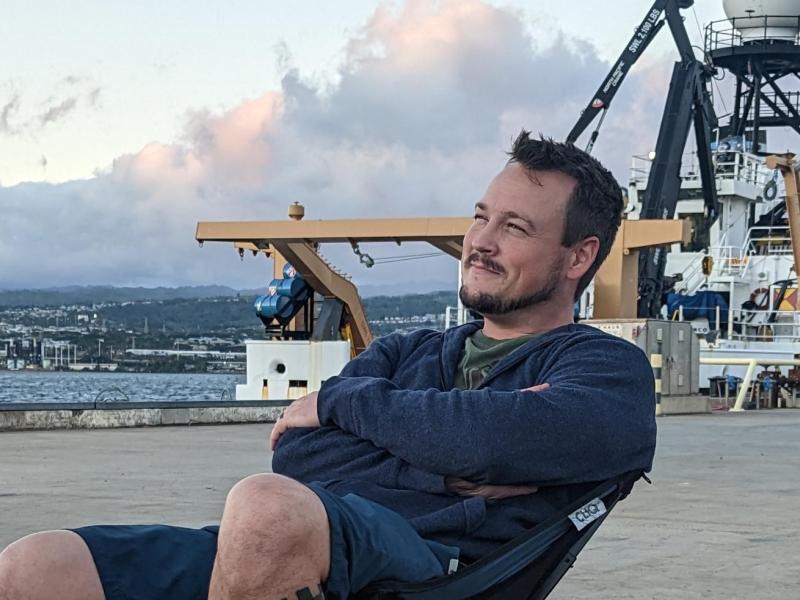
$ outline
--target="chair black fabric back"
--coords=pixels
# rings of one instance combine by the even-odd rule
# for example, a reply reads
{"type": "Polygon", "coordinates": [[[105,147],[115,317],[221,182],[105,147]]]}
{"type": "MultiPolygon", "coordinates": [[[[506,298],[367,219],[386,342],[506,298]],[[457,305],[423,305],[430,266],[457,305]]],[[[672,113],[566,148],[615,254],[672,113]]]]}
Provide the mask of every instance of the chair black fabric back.
{"type": "Polygon", "coordinates": [[[542,600],[547,597],[575,561],[576,557],[618,502],[626,496],[643,473],[635,472],[616,477],[596,486],[588,493],[542,523],[483,558],[452,575],[418,583],[388,582],[377,582],[353,596],[354,600],[542,600]],[[574,526],[569,516],[596,498],[601,498],[607,512],[580,530],[574,526]]]}

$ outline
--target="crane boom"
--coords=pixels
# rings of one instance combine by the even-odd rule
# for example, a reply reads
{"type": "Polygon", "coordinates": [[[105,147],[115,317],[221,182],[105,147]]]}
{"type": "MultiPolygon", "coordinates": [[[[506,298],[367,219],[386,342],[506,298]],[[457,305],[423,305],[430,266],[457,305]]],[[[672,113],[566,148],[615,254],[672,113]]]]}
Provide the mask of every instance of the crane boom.
{"type": "MultiPolygon", "coordinates": [[[[640,24],[635,30],[633,35],[613,67],[594,95],[592,99],[583,111],[579,119],[566,138],[567,142],[574,143],[588,127],[601,111],[605,111],[608,107],[630,69],[664,25],[666,20],[660,19],[668,0],[656,0],[640,24]]],[[[595,130],[589,145],[592,146],[598,134],[595,130]]]]}
{"type": "MultiPolygon", "coordinates": [[[[647,13],[628,44],[567,137],[568,142],[574,143],[602,110],[603,114],[588,143],[586,151],[591,151],[609,104],[618,90],[627,73],[663,26],[668,24],[681,59],[675,64],[662,118],[653,160],[643,197],[640,217],[644,219],[671,219],[675,216],[681,185],[680,171],[682,156],[690,127],[694,127],[706,215],[705,224],[706,228],[715,220],[718,213],[718,204],[710,145],[713,132],[718,126],[707,85],[713,74],[713,69],[696,58],[679,10],[692,7],[694,0],[656,0],[647,13]]],[[[666,257],[664,248],[644,249],[639,256],[638,281],[638,317],[657,317],[661,304],[666,257]]]]}

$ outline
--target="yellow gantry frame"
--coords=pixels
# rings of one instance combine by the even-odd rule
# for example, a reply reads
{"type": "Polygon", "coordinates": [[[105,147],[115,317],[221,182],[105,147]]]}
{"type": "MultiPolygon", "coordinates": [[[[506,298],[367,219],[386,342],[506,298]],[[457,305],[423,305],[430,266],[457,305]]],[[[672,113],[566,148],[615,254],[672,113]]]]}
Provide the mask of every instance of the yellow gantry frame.
{"type": "Polygon", "coordinates": [[[356,286],[322,258],[316,250],[316,246],[321,243],[404,242],[426,242],[458,259],[461,255],[463,236],[472,221],[472,218],[418,218],[413,219],[355,219],[333,220],[226,222],[201,222],[197,224],[196,238],[199,242],[212,241],[232,242],[240,250],[262,251],[275,258],[275,278],[281,278],[280,270],[284,261],[290,262],[316,292],[324,297],[340,299],[345,307],[345,320],[352,332],[355,353],[361,353],[373,339],[356,286]]]}
{"type": "Polygon", "coordinates": [[[595,278],[593,319],[628,319],[637,318],[639,250],[646,248],[651,248],[679,242],[686,243],[691,240],[691,224],[689,220],[624,220],[619,230],[609,255],[598,271],[595,278]]]}
{"type": "Polygon", "coordinates": [[[793,152],[780,155],[771,155],[766,158],[766,164],[771,169],[779,169],[784,177],[786,200],[786,206],[793,251],[795,273],[797,274],[800,267],[800,199],[798,192],[800,185],[793,152]]]}
{"type": "MultiPolygon", "coordinates": [[[[280,279],[283,263],[288,260],[315,291],[324,297],[340,299],[345,306],[345,321],[353,332],[354,352],[359,353],[369,345],[372,336],[356,286],[322,258],[315,248],[321,243],[403,242],[426,242],[460,260],[464,234],[472,222],[472,218],[414,218],[410,219],[354,219],[332,220],[225,222],[198,222],[195,238],[201,243],[208,241],[231,242],[241,251],[263,252],[275,258],[274,277],[280,279]]],[[[598,273],[595,284],[595,318],[636,318],[638,249],[689,240],[691,232],[689,221],[623,221],[610,255],[598,273]]]]}

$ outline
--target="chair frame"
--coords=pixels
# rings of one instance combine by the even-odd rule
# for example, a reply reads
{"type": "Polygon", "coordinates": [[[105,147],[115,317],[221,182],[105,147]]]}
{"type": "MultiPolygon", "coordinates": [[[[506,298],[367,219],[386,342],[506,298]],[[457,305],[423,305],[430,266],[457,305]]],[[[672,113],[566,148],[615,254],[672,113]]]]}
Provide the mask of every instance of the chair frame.
{"type": "Polygon", "coordinates": [[[460,569],[457,573],[422,582],[413,583],[389,581],[375,582],[352,597],[358,600],[440,600],[495,599],[544,600],[573,565],[579,553],[619,501],[628,495],[636,481],[643,478],[649,482],[642,471],[634,471],[606,480],[563,509],[530,530],[507,543],[480,560],[460,569]],[[579,531],[569,516],[599,498],[603,503],[606,511],[579,531]]]}

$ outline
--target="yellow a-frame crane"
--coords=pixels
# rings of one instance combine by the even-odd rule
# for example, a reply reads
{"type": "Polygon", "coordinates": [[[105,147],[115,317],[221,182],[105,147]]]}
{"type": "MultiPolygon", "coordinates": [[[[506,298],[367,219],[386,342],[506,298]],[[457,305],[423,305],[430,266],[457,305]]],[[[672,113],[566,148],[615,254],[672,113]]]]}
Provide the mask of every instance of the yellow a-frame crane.
{"type": "MultiPolygon", "coordinates": [[[[199,242],[212,241],[232,242],[240,253],[251,251],[256,254],[262,252],[274,259],[274,278],[280,278],[284,264],[288,261],[316,292],[325,298],[338,299],[344,306],[341,327],[350,331],[354,354],[358,354],[369,345],[372,336],[356,286],[325,260],[316,250],[321,243],[348,243],[352,245],[368,242],[426,242],[457,259],[461,258],[464,235],[473,219],[456,217],[450,218],[303,220],[304,212],[300,205],[290,205],[290,221],[202,222],[197,224],[196,238],[199,242]]],[[[636,318],[638,254],[641,249],[689,240],[691,233],[688,221],[668,220],[636,220],[623,222],[611,253],[596,277],[594,318],[636,318]]],[[[298,323],[300,327],[312,330],[312,323],[298,323]]]]}

